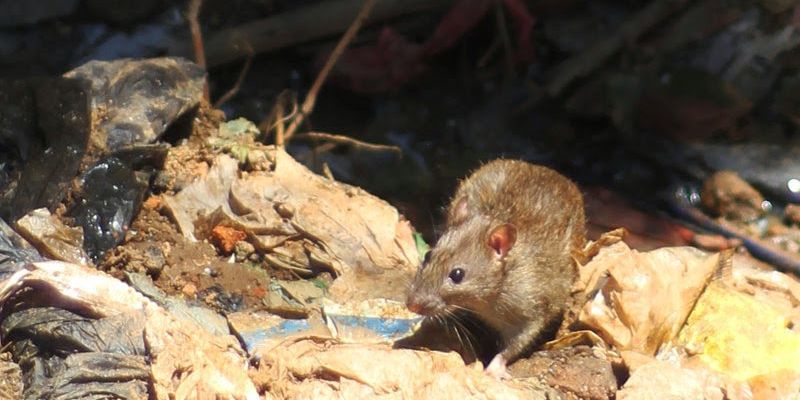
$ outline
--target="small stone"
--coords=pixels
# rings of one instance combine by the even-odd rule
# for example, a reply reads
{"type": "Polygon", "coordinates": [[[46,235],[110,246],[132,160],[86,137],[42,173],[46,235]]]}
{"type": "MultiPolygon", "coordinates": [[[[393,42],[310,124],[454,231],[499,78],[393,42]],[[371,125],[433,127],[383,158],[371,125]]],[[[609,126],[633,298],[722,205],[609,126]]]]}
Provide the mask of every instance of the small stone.
{"type": "Polygon", "coordinates": [[[269,161],[265,152],[261,150],[257,149],[252,149],[248,152],[247,159],[247,166],[250,170],[257,171],[267,171],[270,169],[271,165],[270,161],[269,161]]]}
{"type": "Polygon", "coordinates": [[[147,247],[145,251],[147,256],[144,261],[144,265],[146,269],[148,274],[154,276],[158,276],[163,269],[166,263],[166,259],[162,250],[158,246],[152,245],[147,247]]]}
{"type": "Polygon", "coordinates": [[[236,257],[236,262],[242,262],[248,259],[250,255],[255,253],[255,247],[250,243],[246,241],[240,241],[235,244],[234,253],[236,257]]]}
{"type": "Polygon", "coordinates": [[[203,270],[204,274],[205,274],[213,278],[215,278],[219,276],[219,271],[216,269],[210,266],[206,266],[203,270]]]}
{"type": "Polygon", "coordinates": [[[186,297],[193,298],[196,296],[197,292],[197,288],[195,284],[191,283],[187,283],[181,290],[181,291],[186,297]]]}
{"type": "Polygon", "coordinates": [[[278,203],[275,208],[277,212],[281,217],[289,219],[292,218],[295,212],[294,208],[289,204],[282,203],[278,203]]]}
{"type": "MultiPolygon", "coordinates": [[[[152,186],[155,191],[163,192],[174,188],[176,179],[174,172],[161,170],[157,172],[153,180],[152,186]]],[[[176,189],[179,190],[180,188],[176,189]]]]}

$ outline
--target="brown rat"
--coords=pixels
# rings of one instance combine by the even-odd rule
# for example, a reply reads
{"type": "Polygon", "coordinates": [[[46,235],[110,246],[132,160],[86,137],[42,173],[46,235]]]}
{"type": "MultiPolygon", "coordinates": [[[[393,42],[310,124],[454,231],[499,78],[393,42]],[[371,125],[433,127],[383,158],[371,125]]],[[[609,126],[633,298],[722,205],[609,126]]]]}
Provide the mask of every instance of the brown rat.
{"type": "Polygon", "coordinates": [[[428,316],[447,315],[459,310],[471,312],[501,335],[502,351],[489,364],[486,371],[496,376],[505,376],[506,363],[520,357],[541,334],[543,330],[561,318],[577,273],[573,255],[583,247],[585,240],[585,222],[583,200],[579,190],[573,182],[551,169],[521,161],[500,159],[484,164],[460,184],[447,211],[446,230],[421,265],[411,286],[406,305],[413,311],[428,316]]]}

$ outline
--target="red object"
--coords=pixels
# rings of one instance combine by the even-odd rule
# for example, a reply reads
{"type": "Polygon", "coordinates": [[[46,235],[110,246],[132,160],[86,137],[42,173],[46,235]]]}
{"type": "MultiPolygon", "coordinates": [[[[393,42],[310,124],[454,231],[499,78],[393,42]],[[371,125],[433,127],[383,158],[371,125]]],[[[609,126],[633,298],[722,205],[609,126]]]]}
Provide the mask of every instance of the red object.
{"type": "MultiPolygon", "coordinates": [[[[434,56],[450,48],[486,16],[495,2],[502,1],[507,10],[516,32],[516,48],[514,56],[515,61],[529,61],[534,53],[530,37],[535,22],[522,0],[460,0],[443,17],[430,37],[422,44],[412,43],[389,27],[383,29],[376,43],[347,50],[338,61],[333,74],[335,79],[341,82],[354,91],[370,93],[382,92],[398,88],[422,74],[427,68],[424,61],[426,57],[434,56]]],[[[330,53],[325,53],[319,60],[326,60],[330,53]]]]}

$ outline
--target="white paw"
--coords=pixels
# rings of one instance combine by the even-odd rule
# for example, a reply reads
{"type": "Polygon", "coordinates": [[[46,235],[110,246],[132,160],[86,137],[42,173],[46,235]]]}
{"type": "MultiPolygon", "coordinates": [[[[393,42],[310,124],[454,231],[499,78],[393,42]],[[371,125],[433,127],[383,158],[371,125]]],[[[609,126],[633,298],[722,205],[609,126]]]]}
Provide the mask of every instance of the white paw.
{"type": "Polygon", "coordinates": [[[485,369],[484,372],[488,375],[500,380],[511,379],[511,376],[508,372],[506,366],[507,361],[505,359],[501,354],[497,354],[485,369]]]}

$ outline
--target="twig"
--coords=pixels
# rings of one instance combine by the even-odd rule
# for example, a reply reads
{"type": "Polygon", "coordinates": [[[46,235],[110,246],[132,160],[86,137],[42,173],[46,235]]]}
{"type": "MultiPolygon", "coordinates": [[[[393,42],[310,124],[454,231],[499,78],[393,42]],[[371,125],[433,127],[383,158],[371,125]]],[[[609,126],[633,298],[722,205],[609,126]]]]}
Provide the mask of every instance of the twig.
{"type": "Polygon", "coordinates": [[[283,114],[284,116],[284,103],[283,99],[279,99],[275,107],[275,127],[276,131],[275,140],[275,144],[279,147],[284,147],[284,142],[285,128],[283,114]]]}
{"type": "Polygon", "coordinates": [[[621,26],[613,35],[594,44],[584,51],[557,66],[546,89],[548,95],[555,97],[560,95],[576,80],[587,75],[601,66],[626,43],[633,41],[669,16],[687,5],[690,0],[655,0],[646,6],[621,26]]]}
{"type": "Polygon", "coordinates": [[[237,94],[251,66],[254,55],[252,51],[252,47],[248,46],[250,51],[246,60],[234,85],[214,103],[214,107],[218,108],[237,94]]]}
{"type": "Polygon", "coordinates": [[[356,149],[364,151],[381,152],[393,152],[402,157],[402,150],[399,146],[377,144],[365,142],[347,136],[320,132],[308,132],[296,135],[298,139],[302,139],[323,140],[334,143],[348,145],[356,149]]]}
{"type": "Polygon", "coordinates": [[[326,143],[318,146],[314,146],[310,154],[310,162],[316,169],[319,165],[319,161],[321,155],[330,151],[337,147],[338,144],[334,143],[326,143]]]}
{"type": "MultiPolygon", "coordinates": [[[[206,62],[203,38],[198,19],[203,0],[190,0],[187,12],[187,18],[190,28],[193,45],[195,63],[202,68],[206,70],[206,62]]],[[[210,98],[207,80],[204,85],[204,97],[208,102],[210,98]]]]}
{"type": "Polygon", "coordinates": [[[288,141],[308,115],[313,111],[318,93],[336,62],[349,44],[353,39],[375,4],[375,0],[366,0],[355,19],[339,41],[323,67],[317,76],[310,89],[300,109],[300,113],[291,122],[284,135],[284,141],[288,141]]]}
{"type": "Polygon", "coordinates": [[[283,146],[283,140],[285,129],[284,122],[292,119],[298,113],[298,106],[296,97],[294,92],[289,90],[283,90],[277,97],[274,104],[267,117],[262,120],[258,126],[261,132],[266,136],[275,128],[276,133],[275,143],[279,146],[283,146]],[[285,108],[287,103],[291,103],[292,110],[288,115],[284,115],[285,108]]]}
{"type": "Polygon", "coordinates": [[[288,260],[283,260],[279,257],[266,254],[265,259],[271,266],[280,268],[288,270],[294,272],[301,273],[307,276],[313,272],[309,269],[304,267],[298,263],[288,260]]]}
{"type": "Polygon", "coordinates": [[[331,170],[327,162],[323,162],[322,167],[322,172],[325,177],[331,181],[335,181],[335,179],[331,170]]]}

